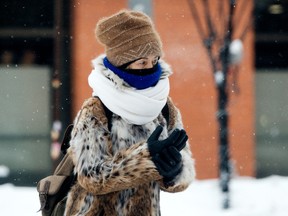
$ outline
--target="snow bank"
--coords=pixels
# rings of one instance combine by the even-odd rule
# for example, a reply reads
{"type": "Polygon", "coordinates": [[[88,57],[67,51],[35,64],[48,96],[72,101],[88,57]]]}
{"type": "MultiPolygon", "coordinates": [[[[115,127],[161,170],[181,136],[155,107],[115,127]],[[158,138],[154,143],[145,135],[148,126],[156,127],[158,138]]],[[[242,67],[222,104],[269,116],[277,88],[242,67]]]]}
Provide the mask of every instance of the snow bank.
{"type": "MultiPolygon", "coordinates": [[[[184,192],[172,194],[163,192],[161,194],[161,210],[163,216],[287,216],[288,208],[287,202],[288,198],[288,177],[272,176],[264,179],[245,178],[244,177],[233,179],[230,184],[231,192],[231,208],[227,210],[221,209],[221,193],[218,184],[218,180],[208,180],[196,181],[184,192]]],[[[22,187],[16,187],[10,184],[0,185],[0,200],[1,206],[0,211],[0,215],[7,216],[5,215],[41,216],[40,212],[36,213],[40,206],[37,193],[36,188],[22,187]]]]}

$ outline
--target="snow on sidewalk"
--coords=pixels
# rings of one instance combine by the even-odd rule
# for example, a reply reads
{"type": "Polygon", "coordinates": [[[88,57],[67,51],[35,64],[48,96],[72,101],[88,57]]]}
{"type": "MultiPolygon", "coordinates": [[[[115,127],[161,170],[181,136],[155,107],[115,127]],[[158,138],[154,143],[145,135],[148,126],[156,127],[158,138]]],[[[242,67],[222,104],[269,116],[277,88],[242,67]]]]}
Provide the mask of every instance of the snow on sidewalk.
{"type": "Polygon", "coordinates": [[[206,180],[194,182],[186,191],[175,194],[167,194],[169,193],[162,194],[162,198],[161,203],[163,216],[177,215],[186,216],[264,216],[288,216],[288,207],[287,203],[288,197],[288,177],[272,176],[270,177],[256,180],[255,178],[243,177],[232,179],[230,186],[231,208],[227,210],[221,209],[222,195],[219,188],[219,184],[218,180],[206,180]]]}
{"type": "MultiPolygon", "coordinates": [[[[221,209],[221,195],[218,184],[218,180],[196,180],[186,191],[174,194],[163,192],[161,194],[161,206],[162,216],[288,216],[288,177],[274,176],[267,177],[269,178],[258,179],[242,177],[232,179],[231,184],[231,208],[227,210],[221,209]]],[[[0,185],[0,216],[14,216],[18,215],[29,216],[41,216],[40,212],[36,213],[40,206],[37,192],[35,187],[16,187],[11,184],[0,185]]]]}

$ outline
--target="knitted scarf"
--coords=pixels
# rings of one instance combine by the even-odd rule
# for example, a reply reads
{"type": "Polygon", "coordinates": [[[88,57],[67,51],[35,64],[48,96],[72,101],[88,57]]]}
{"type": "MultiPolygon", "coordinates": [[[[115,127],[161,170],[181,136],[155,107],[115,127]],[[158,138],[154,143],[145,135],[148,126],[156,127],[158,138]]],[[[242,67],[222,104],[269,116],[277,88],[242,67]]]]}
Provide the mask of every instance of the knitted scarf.
{"type": "MultiPolygon", "coordinates": [[[[120,116],[130,124],[141,125],[148,123],[154,120],[158,116],[165,105],[168,97],[170,88],[168,76],[159,80],[159,81],[155,86],[140,90],[138,90],[129,86],[124,86],[124,82],[120,89],[111,78],[112,75],[115,78],[116,75],[111,71],[103,66],[103,64],[99,63],[99,59],[95,59],[92,63],[93,63],[94,68],[88,78],[88,82],[90,86],[93,90],[93,96],[98,96],[108,109],[114,113],[120,116]]],[[[117,79],[121,79],[118,76],[117,79]]]]}

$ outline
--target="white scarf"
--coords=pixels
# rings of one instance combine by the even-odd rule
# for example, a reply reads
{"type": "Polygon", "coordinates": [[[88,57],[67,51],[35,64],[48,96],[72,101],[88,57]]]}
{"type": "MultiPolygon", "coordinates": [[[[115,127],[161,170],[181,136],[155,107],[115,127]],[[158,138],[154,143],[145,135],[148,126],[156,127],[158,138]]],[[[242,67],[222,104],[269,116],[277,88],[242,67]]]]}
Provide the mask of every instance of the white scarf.
{"type": "Polygon", "coordinates": [[[93,96],[98,96],[108,109],[114,113],[120,116],[129,123],[137,125],[142,125],[150,122],[157,118],[166,103],[170,88],[168,76],[160,79],[156,86],[141,90],[136,89],[128,86],[125,86],[124,81],[103,65],[103,56],[101,56],[92,61],[94,68],[88,78],[88,82],[90,86],[93,90],[93,96]],[[120,80],[123,84],[119,87],[118,83],[116,82],[120,80]]]}

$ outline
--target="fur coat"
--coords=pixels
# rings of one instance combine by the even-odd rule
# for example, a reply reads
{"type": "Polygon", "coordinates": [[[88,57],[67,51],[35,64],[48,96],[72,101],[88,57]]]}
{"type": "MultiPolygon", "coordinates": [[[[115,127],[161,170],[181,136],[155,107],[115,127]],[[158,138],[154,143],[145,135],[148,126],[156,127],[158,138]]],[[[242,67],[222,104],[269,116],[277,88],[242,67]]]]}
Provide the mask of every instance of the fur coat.
{"type": "MultiPolygon", "coordinates": [[[[65,215],[106,216],[161,216],[159,203],[160,195],[160,190],[171,192],[177,192],[185,190],[189,185],[195,176],[194,163],[188,141],[185,148],[181,151],[183,164],[182,172],[175,178],[174,183],[165,188],[161,176],[158,172],[150,156],[147,143],[149,137],[159,124],[163,126],[163,131],[159,139],[165,139],[176,128],[182,129],[183,127],[180,112],[174,105],[170,98],[168,99],[169,115],[169,125],[161,113],[153,121],[143,125],[133,125],[129,124],[118,115],[113,114],[111,120],[111,131],[108,130],[107,119],[101,102],[98,98],[92,97],[85,101],[74,122],[74,128],[71,136],[70,147],[68,153],[72,155],[73,161],[75,165],[75,173],[77,173],[77,182],[71,189],[68,195],[66,206],[65,215]]],[[[163,74],[171,74],[171,70],[165,62],[161,61],[161,66],[163,70],[163,74]]],[[[123,85],[124,81],[119,83],[119,79],[115,85],[123,85]]],[[[106,70],[106,74],[111,75],[106,70]]]]}

